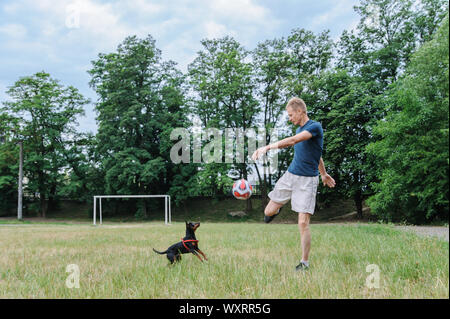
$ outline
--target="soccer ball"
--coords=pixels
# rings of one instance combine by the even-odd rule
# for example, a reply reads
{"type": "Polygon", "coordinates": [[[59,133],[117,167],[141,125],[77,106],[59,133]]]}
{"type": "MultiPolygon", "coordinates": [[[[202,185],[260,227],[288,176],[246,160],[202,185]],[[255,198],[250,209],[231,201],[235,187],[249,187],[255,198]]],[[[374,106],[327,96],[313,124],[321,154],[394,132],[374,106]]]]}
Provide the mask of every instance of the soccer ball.
{"type": "Polygon", "coordinates": [[[252,186],[244,179],[240,179],[242,180],[235,181],[233,185],[232,190],[233,195],[236,199],[245,200],[249,198],[252,194],[252,186]]]}

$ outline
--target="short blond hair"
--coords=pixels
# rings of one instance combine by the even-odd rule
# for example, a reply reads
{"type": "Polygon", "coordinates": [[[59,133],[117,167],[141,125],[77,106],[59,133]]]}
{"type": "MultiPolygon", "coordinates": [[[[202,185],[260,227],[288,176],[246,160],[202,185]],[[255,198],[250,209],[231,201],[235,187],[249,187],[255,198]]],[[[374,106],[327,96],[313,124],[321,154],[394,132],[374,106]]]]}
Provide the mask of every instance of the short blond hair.
{"type": "Polygon", "coordinates": [[[300,110],[305,111],[303,112],[307,113],[307,110],[305,102],[300,98],[296,97],[292,97],[288,102],[286,106],[286,108],[291,107],[292,109],[297,111],[300,110]]]}

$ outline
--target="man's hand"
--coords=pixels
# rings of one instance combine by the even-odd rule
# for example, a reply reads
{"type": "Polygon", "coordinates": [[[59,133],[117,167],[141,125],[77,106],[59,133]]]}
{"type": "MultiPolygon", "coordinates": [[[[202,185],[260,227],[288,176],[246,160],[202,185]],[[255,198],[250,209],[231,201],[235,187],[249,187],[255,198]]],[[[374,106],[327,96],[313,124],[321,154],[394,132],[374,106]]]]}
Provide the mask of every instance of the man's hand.
{"type": "Polygon", "coordinates": [[[252,156],[252,160],[256,161],[259,158],[266,153],[269,149],[268,145],[260,148],[259,148],[254,152],[252,156]]]}
{"type": "Polygon", "coordinates": [[[327,174],[323,175],[321,175],[323,184],[325,186],[327,186],[331,188],[334,188],[336,184],[335,180],[329,175],[327,174]]]}

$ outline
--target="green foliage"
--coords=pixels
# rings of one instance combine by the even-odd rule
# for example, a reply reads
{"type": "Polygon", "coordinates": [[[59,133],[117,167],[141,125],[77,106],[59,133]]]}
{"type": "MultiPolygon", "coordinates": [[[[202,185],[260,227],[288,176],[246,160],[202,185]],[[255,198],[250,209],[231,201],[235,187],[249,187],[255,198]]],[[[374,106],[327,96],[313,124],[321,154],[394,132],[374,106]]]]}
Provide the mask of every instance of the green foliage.
{"type": "Polygon", "coordinates": [[[418,36],[418,43],[423,45],[423,43],[431,40],[434,34],[438,30],[439,26],[444,19],[448,11],[448,0],[422,0],[417,3],[417,7],[413,14],[413,26],[416,36],[418,36]]]}
{"type": "MultiPolygon", "coordinates": [[[[256,126],[255,121],[258,110],[258,105],[254,95],[255,85],[252,72],[252,65],[244,60],[250,55],[237,41],[230,37],[226,37],[219,39],[205,40],[201,42],[203,47],[194,60],[188,67],[188,75],[189,83],[194,93],[190,102],[193,115],[199,121],[201,129],[210,128],[224,129],[229,128],[239,128],[243,130],[256,126]]],[[[241,177],[246,178],[249,171],[248,163],[204,163],[198,174],[199,187],[208,194],[212,191],[212,195],[228,193],[233,180],[227,175],[232,170],[237,171],[241,177]]],[[[243,154],[248,154],[246,146],[243,154]]],[[[204,136],[202,146],[206,144],[204,136]]],[[[225,145],[220,143],[223,150],[225,145]]]]}
{"type": "Polygon", "coordinates": [[[423,0],[417,3],[411,0],[396,1],[392,0],[363,0],[354,8],[361,18],[356,31],[344,31],[337,45],[339,54],[338,61],[338,66],[347,70],[353,74],[360,76],[367,82],[372,82],[373,91],[379,94],[386,90],[388,85],[396,81],[402,73],[409,62],[410,57],[420,44],[429,39],[436,29],[448,10],[448,1],[442,0],[423,0]]]}
{"type": "Polygon", "coordinates": [[[10,129],[14,131],[17,138],[23,140],[24,154],[24,175],[28,180],[25,190],[32,194],[39,193],[40,203],[39,211],[43,217],[47,210],[47,199],[52,204],[57,200],[58,192],[64,176],[63,171],[67,168],[68,164],[63,154],[66,152],[66,148],[71,139],[76,133],[75,126],[77,122],[76,117],[84,113],[83,106],[89,102],[72,86],[64,87],[56,80],[52,79],[48,73],[39,72],[31,76],[21,77],[6,93],[11,97],[11,101],[5,102],[2,112],[10,117],[13,125],[10,129]]]}
{"type": "Polygon", "coordinates": [[[62,155],[64,156],[68,164],[68,168],[65,175],[59,190],[59,197],[75,199],[81,202],[91,202],[93,194],[98,194],[103,193],[104,179],[104,174],[96,164],[97,163],[96,159],[97,155],[95,151],[96,140],[95,136],[91,134],[77,133],[68,145],[62,155]]]}
{"type": "Polygon", "coordinates": [[[18,168],[18,154],[19,154],[17,146],[10,143],[0,143],[0,215],[2,215],[12,208],[17,204],[17,194],[18,168]]]}
{"type": "MultiPolygon", "coordinates": [[[[256,96],[259,101],[258,117],[257,122],[260,127],[265,127],[267,134],[271,129],[276,128],[278,133],[278,139],[293,135],[296,128],[286,124],[287,120],[285,107],[288,99],[294,95],[301,96],[313,110],[314,106],[312,83],[319,77],[321,73],[329,67],[331,61],[333,44],[328,31],[317,34],[304,29],[294,29],[287,38],[275,39],[262,42],[252,51],[254,74],[256,85],[256,96]]],[[[261,187],[263,200],[275,181],[286,171],[292,159],[293,153],[292,149],[288,148],[278,151],[278,171],[276,176],[272,176],[255,166],[261,187]]],[[[270,135],[266,134],[265,140],[267,144],[272,143],[270,135]]]]}
{"type": "Polygon", "coordinates": [[[4,214],[14,206],[17,202],[18,165],[19,155],[18,147],[15,143],[13,129],[16,125],[15,118],[7,114],[4,110],[0,109],[0,215],[4,214]]]}
{"type": "Polygon", "coordinates": [[[292,96],[298,96],[302,98],[308,106],[314,106],[314,101],[313,96],[315,92],[311,88],[311,84],[319,77],[321,73],[327,70],[331,63],[333,43],[329,35],[329,31],[324,31],[318,34],[312,32],[304,29],[293,29],[287,40],[288,55],[290,61],[288,81],[288,93],[292,96]]]}
{"type": "MultiPolygon", "coordinates": [[[[361,194],[375,192],[371,185],[383,179],[382,172],[385,168],[375,157],[375,153],[365,151],[366,146],[381,137],[373,133],[376,120],[385,119],[386,112],[401,109],[385,91],[397,80],[410,62],[411,54],[430,32],[434,32],[436,27],[432,22],[439,21],[445,13],[447,5],[445,1],[437,0],[428,0],[415,4],[411,1],[371,0],[362,0],[355,9],[361,18],[355,31],[344,31],[337,45],[338,58],[337,63],[338,68],[333,71],[333,77],[323,89],[330,92],[331,104],[320,115],[324,120],[328,138],[327,155],[331,157],[332,166],[338,168],[337,181],[341,192],[350,196],[356,196],[355,203],[362,200],[361,194]],[[348,73],[343,77],[338,75],[341,68],[348,73]]],[[[319,94],[319,98],[324,101],[323,94],[319,94]]]]}
{"type": "Polygon", "coordinates": [[[338,70],[326,73],[314,83],[314,88],[317,92],[313,118],[321,122],[325,132],[325,147],[324,156],[329,173],[335,178],[338,186],[337,190],[322,189],[323,193],[329,196],[336,191],[347,198],[355,199],[355,204],[361,214],[363,196],[370,191],[369,185],[373,178],[371,174],[371,159],[364,150],[371,139],[371,128],[380,115],[381,111],[373,101],[370,84],[364,83],[358,78],[350,75],[346,70],[338,70]]]}
{"type": "Polygon", "coordinates": [[[431,220],[436,217],[448,218],[449,202],[449,185],[448,181],[449,165],[449,72],[449,51],[448,15],[432,40],[426,43],[412,56],[411,63],[403,77],[389,90],[386,108],[390,110],[385,120],[379,122],[375,130],[380,140],[369,145],[368,151],[376,156],[382,167],[380,181],[373,186],[377,192],[370,200],[371,209],[381,218],[394,221],[422,222],[431,220]]]}
{"type": "MultiPolygon", "coordinates": [[[[259,43],[256,48],[252,51],[252,60],[253,74],[256,84],[256,97],[259,102],[259,111],[260,115],[256,120],[259,127],[264,127],[266,131],[264,138],[266,144],[272,143],[270,134],[270,130],[276,128],[280,137],[291,133],[291,129],[286,127],[283,116],[285,113],[285,107],[287,99],[291,74],[292,59],[290,57],[288,51],[288,45],[286,39],[275,39],[259,43]]],[[[272,178],[268,169],[261,169],[255,164],[255,170],[258,176],[262,194],[264,200],[271,188],[272,178]]],[[[289,164],[287,159],[292,159],[292,150],[287,149],[278,151],[278,171],[280,174],[286,170],[289,164]]],[[[268,161],[262,165],[271,165],[268,161]]]]}
{"type": "MultiPolygon", "coordinates": [[[[180,192],[180,186],[185,184],[195,173],[195,165],[174,165],[170,159],[170,147],[174,144],[170,140],[170,132],[175,127],[187,127],[187,111],[183,108],[184,100],[184,86],[182,74],[175,68],[175,63],[171,61],[165,62],[161,60],[161,51],[156,48],[154,39],[150,36],[144,39],[139,39],[135,36],[129,36],[118,47],[117,52],[106,54],[99,54],[98,59],[92,62],[93,66],[89,72],[92,78],[90,83],[100,97],[96,107],[99,128],[96,138],[96,160],[104,179],[104,193],[109,194],[171,194],[177,202],[187,197],[187,192],[180,192]]],[[[147,216],[140,208],[139,216],[147,216]]]]}

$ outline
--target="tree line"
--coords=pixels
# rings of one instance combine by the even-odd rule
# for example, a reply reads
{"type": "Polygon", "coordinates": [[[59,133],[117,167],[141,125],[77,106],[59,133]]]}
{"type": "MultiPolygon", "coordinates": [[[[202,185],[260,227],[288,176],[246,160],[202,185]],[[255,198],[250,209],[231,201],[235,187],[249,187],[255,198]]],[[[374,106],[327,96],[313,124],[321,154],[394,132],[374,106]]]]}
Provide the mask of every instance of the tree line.
{"type": "MultiPolygon", "coordinates": [[[[170,150],[174,143],[169,137],[174,128],[264,128],[267,132],[276,127],[283,136],[293,135],[295,128],[288,125],[285,116],[285,104],[290,97],[299,96],[307,103],[309,116],[323,125],[325,136],[324,160],[328,171],[336,180],[338,187],[332,190],[319,188],[319,201],[328,203],[339,198],[352,198],[360,217],[365,199],[373,213],[383,220],[419,223],[448,217],[449,126],[448,37],[448,2],[440,0],[362,0],[354,9],[361,16],[357,28],[343,32],[337,40],[332,39],[328,30],[318,33],[299,28],[293,29],[288,36],[260,42],[250,51],[230,36],[201,40],[201,49],[183,74],[174,61],[163,61],[152,35],[142,39],[130,35],[112,53],[101,53],[91,63],[89,84],[97,94],[97,101],[88,101],[74,86],[65,86],[44,71],[20,78],[7,89],[8,98],[0,109],[0,212],[17,203],[18,141],[23,141],[26,192],[35,199],[28,204],[42,216],[61,198],[75,198],[81,201],[91,201],[94,194],[169,194],[178,206],[191,197],[206,194],[217,196],[228,193],[234,178],[247,178],[252,172],[258,176],[263,206],[274,183],[287,168],[293,156],[292,149],[279,150],[278,173],[274,175],[251,163],[201,163],[173,164],[170,159],[170,150]],[[77,132],[77,117],[84,114],[83,107],[95,102],[97,134],[77,132]]],[[[136,217],[146,217],[149,209],[146,202],[138,202],[136,217]]],[[[271,138],[268,133],[264,138],[268,144],[271,138]]],[[[252,209],[250,199],[246,209],[252,209]]]]}

